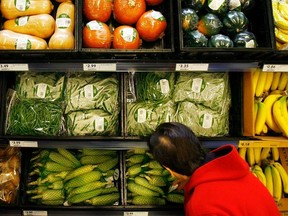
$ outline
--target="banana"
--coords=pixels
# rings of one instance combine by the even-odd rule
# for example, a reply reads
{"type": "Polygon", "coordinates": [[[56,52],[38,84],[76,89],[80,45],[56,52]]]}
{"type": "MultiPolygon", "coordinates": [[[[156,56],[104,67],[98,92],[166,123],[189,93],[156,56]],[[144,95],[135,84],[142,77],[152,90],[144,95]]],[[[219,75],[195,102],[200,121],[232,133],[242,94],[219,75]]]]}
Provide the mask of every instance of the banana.
{"type": "Polygon", "coordinates": [[[243,160],[246,160],[246,156],[247,148],[245,147],[240,147],[242,148],[238,148],[238,152],[240,156],[243,160]]]}
{"type": "Polygon", "coordinates": [[[264,87],[264,92],[268,92],[270,89],[272,84],[274,73],[275,72],[265,72],[267,73],[266,80],[264,87]]]}
{"type": "Polygon", "coordinates": [[[265,135],[266,134],[268,133],[268,128],[266,124],[267,123],[265,123],[262,130],[261,134],[265,135]]]}
{"type": "Polygon", "coordinates": [[[271,89],[272,91],[277,89],[278,85],[280,80],[281,72],[275,72],[273,78],[273,80],[271,85],[271,89]]]}
{"type": "Polygon", "coordinates": [[[288,43],[288,35],[283,32],[285,31],[280,30],[280,29],[276,27],[274,28],[275,36],[277,40],[278,41],[282,43],[288,43]]]}
{"type": "Polygon", "coordinates": [[[274,162],[273,165],[278,171],[280,175],[282,180],[283,190],[287,195],[288,193],[288,175],[286,171],[283,167],[279,162],[274,162]]]}
{"type": "Polygon", "coordinates": [[[265,98],[263,102],[266,106],[267,110],[266,121],[267,126],[272,130],[277,133],[279,133],[281,132],[279,128],[273,118],[273,114],[272,109],[273,105],[277,99],[281,97],[281,95],[279,94],[270,94],[265,98]]]}
{"type": "Polygon", "coordinates": [[[276,166],[270,165],[271,169],[272,176],[273,182],[273,194],[274,200],[278,202],[282,197],[282,182],[281,177],[278,171],[275,167],[276,166]]]}
{"type": "Polygon", "coordinates": [[[282,97],[286,97],[286,100],[287,102],[284,102],[282,103],[281,110],[283,115],[286,122],[288,122],[288,108],[287,101],[288,103],[287,98],[287,96],[284,96],[282,97]]]}
{"type": "Polygon", "coordinates": [[[279,27],[277,28],[281,28],[287,30],[288,30],[288,23],[286,19],[281,15],[278,9],[278,0],[272,0],[272,7],[274,22],[275,26],[279,27]]]}
{"type": "Polygon", "coordinates": [[[250,147],[248,148],[247,149],[247,161],[250,166],[253,166],[255,163],[255,159],[254,148],[250,147]]]}
{"type": "Polygon", "coordinates": [[[259,108],[258,105],[258,101],[254,100],[254,107],[253,120],[254,124],[256,124],[256,120],[258,109],[259,108]]]}
{"type": "Polygon", "coordinates": [[[273,161],[278,161],[280,156],[279,155],[279,151],[278,147],[271,147],[271,149],[272,157],[273,161]]]}
{"type": "Polygon", "coordinates": [[[253,171],[256,175],[258,179],[262,182],[265,187],[266,185],[266,177],[262,169],[259,165],[256,164],[255,166],[254,164],[253,171]]]}
{"type": "Polygon", "coordinates": [[[263,147],[261,151],[261,152],[260,156],[261,160],[267,159],[270,155],[270,147],[263,147]]]}
{"type": "Polygon", "coordinates": [[[261,165],[261,151],[262,147],[254,147],[254,155],[255,163],[259,165],[261,165]]]}
{"type": "Polygon", "coordinates": [[[252,79],[253,91],[253,95],[255,95],[256,88],[258,80],[260,73],[261,70],[258,68],[257,69],[253,69],[252,72],[252,79]]]}
{"type": "Polygon", "coordinates": [[[271,167],[272,166],[268,165],[264,168],[264,172],[266,179],[266,187],[272,196],[273,196],[273,181],[271,167]]]}
{"type": "Polygon", "coordinates": [[[279,1],[278,4],[278,9],[281,15],[288,21],[288,5],[287,3],[283,1],[279,1]]]}
{"type": "Polygon", "coordinates": [[[287,96],[283,96],[273,104],[273,110],[272,108],[273,114],[273,116],[276,123],[280,129],[284,136],[288,137],[288,125],[286,120],[283,114],[283,109],[287,109],[286,102],[286,100],[287,96]]]}
{"type": "Polygon", "coordinates": [[[258,103],[258,110],[256,118],[255,127],[255,134],[260,135],[266,121],[267,112],[266,105],[266,104],[260,101],[258,103]]]}
{"type": "MultiPolygon", "coordinates": [[[[281,91],[285,90],[288,80],[288,72],[282,72],[279,83],[277,89],[281,91]]],[[[288,35],[287,36],[288,38],[288,35]]]]}
{"type": "Polygon", "coordinates": [[[260,72],[256,87],[255,91],[255,95],[256,97],[260,97],[263,94],[266,81],[267,75],[267,73],[262,71],[263,72],[260,72]]]}

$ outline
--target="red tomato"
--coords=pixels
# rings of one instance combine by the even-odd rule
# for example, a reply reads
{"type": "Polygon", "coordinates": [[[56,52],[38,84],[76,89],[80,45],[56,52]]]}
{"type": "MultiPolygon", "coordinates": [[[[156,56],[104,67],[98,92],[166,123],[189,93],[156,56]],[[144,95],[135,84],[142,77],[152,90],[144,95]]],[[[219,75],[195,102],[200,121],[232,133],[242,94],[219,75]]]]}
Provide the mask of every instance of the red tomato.
{"type": "Polygon", "coordinates": [[[114,30],[113,37],[113,47],[116,49],[137,49],[140,47],[141,43],[141,41],[138,33],[136,29],[130,26],[124,25],[118,27],[114,30]]]}
{"type": "Polygon", "coordinates": [[[164,32],[167,26],[167,23],[165,18],[160,12],[153,10],[151,10],[146,12],[141,16],[137,22],[136,27],[137,31],[138,31],[141,38],[142,39],[146,41],[151,42],[155,41],[160,38],[164,37],[164,32]]]}
{"type": "Polygon", "coordinates": [[[111,33],[109,27],[105,23],[98,21],[95,20],[88,22],[85,26],[83,30],[83,45],[84,47],[93,48],[110,48],[112,39],[111,38],[111,33]]]}
{"type": "Polygon", "coordinates": [[[165,0],[145,0],[147,4],[151,6],[155,6],[160,4],[165,0]]]}
{"type": "Polygon", "coordinates": [[[84,15],[89,21],[93,20],[97,20],[103,22],[107,22],[110,18],[112,11],[112,0],[84,0],[84,4],[83,11],[84,15]]]}
{"type": "Polygon", "coordinates": [[[129,25],[135,24],[143,13],[146,11],[146,5],[145,0],[114,0],[113,13],[114,17],[116,21],[122,24],[129,25]]]}

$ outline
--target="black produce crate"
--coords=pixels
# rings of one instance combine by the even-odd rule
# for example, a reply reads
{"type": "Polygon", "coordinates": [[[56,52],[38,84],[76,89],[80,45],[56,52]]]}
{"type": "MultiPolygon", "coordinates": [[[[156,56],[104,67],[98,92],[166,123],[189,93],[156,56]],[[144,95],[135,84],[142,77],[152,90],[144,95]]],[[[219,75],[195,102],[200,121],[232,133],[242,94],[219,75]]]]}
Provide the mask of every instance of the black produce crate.
{"type": "MultiPolygon", "coordinates": [[[[65,57],[67,57],[68,52],[69,56],[73,56],[77,53],[78,49],[78,22],[77,24],[78,16],[78,8],[80,3],[78,0],[74,0],[76,1],[73,1],[74,7],[74,39],[75,37],[74,45],[74,49],[51,49],[27,50],[23,49],[19,50],[12,50],[0,49],[0,55],[4,58],[8,59],[9,61],[12,60],[17,61],[22,60],[35,61],[39,61],[39,58],[44,58],[48,57],[50,59],[54,58],[57,59],[65,57]],[[19,56],[21,57],[19,60],[19,56]],[[35,60],[32,59],[35,58],[35,60]]],[[[56,22],[56,14],[58,7],[60,3],[55,0],[50,0],[54,7],[50,15],[54,18],[55,22],[56,22]]],[[[5,18],[1,17],[0,18],[0,30],[3,30],[3,24],[6,20],[5,18]]],[[[47,46],[50,38],[46,39],[47,46]]],[[[55,29],[56,27],[56,23],[55,24],[55,29]]]]}
{"type": "MultiPolygon", "coordinates": [[[[7,107],[9,99],[7,96],[8,90],[15,90],[16,86],[16,80],[18,75],[23,72],[16,72],[12,71],[8,72],[4,72],[0,74],[1,90],[1,113],[0,118],[1,122],[0,129],[0,137],[4,139],[12,140],[16,139],[21,140],[37,140],[39,141],[44,140],[48,141],[52,139],[55,140],[63,140],[68,141],[69,146],[69,140],[73,141],[90,140],[95,140],[107,142],[110,140],[123,140],[123,108],[122,109],[123,103],[122,104],[123,98],[123,74],[121,73],[111,72],[115,73],[119,84],[118,89],[119,94],[118,95],[119,107],[118,124],[117,129],[115,135],[111,136],[105,135],[89,135],[91,136],[85,135],[68,135],[66,130],[66,126],[62,128],[60,133],[56,135],[36,135],[30,134],[22,135],[20,134],[16,135],[7,134],[6,131],[7,127],[6,121],[8,120],[7,111],[7,107]]],[[[61,102],[54,102],[62,106],[63,110],[62,117],[62,127],[64,126],[63,123],[66,125],[66,122],[63,117],[64,115],[64,98],[61,102]]],[[[69,76],[69,73],[64,73],[63,72],[64,76],[69,76]]],[[[108,72],[96,72],[99,73],[108,74],[108,72]]],[[[66,86],[66,80],[63,85],[66,86]]],[[[61,73],[61,71],[57,71],[57,73],[61,73]]]]}
{"type": "MultiPolygon", "coordinates": [[[[120,196],[118,204],[113,205],[99,206],[94,206],[83,203],[75,204],[69,206],[65,205],[45,205],[38,203],[32,202],[28,194],[26,193],[28,189],[28,182],[35,181],[37,178],[37,176],[28,176],[31,171],[31,167],[36,163],[31,162],[32,156],[32,152],[40,150],[45,150],[40,148],[25,148],[22,150],[24,159],[23,164],[22,178],[23,180],[21,186],[21,195],[19,200],[19,204],[22,208],[30,210],[33,209],[41,209],[46,210],[47,208],[51,209],[66,210],[76,210],[85,209],[89,210],[98,209],[117,209],[122,207],[124,203],[122,187],[123,182],[122,175],[123,169],[122,160],[122,155],[121,151],[117,151],[118,159],[118,164],[115,169],[113,182],[114,186],[118,188],[120,196]]],[[[76,155],[78,149],[66,149],[76,155]]],[[[57,149],[47,149],[52,150],[57,152],[57,149]]]]}
{"type": "MultiPolygon", "coordinates": [[[[174,26],[173,17],[176,13],[176,9],[175,11],[173,7],[174,0],[166,0],[161,4],[157,6],[150,6],[146,4],[146,11],[153,9],[162,13],[162,15],[166,18],[167,24],[164,37],[154,42],[146,42],[142,40],[142,43],[139,49],[114,49],[112,45],[110,49],[94,48],[87,48],[83,46],[83,35],[82,31],[85,25],[89,22],[85,17],[83,13],[83,7],[78,7],[78,14],[79,24],[78,28],[79,42],[79,50],[87,59],[96,57],[101,59],[110,58],[121,58],[126,59],[140,57],[153,57],[151,58],[160,57],[166,57],[171,55],[174,51],[174,26]]],[[[110,29],[112,35],[114,30],[114,29],[121,25],[113,17],[113,10],[110,19],[106,23],[110,29]]],[[[134,27],[136,25],[131,25],[134,27]]]]}
{"type": "MultiPolygon", "coordinates": [[[[271,18],[271,9],[268,5],[266,0],[256,0],[254,6],[248,9],[244,12],[247,17],[249,21],[248,27],[248,31],[252,32],[255,35],[258,47],[254,48],[242,48],[238,47],[228,48],[222,48],[200,47],[191,47],[185,46],[183,37],[184,33],[182,27],[181,14],[181,10],[188,7],[181,4],[181,0],[178,0],[178,25],[179,39],[178,37],[179,45],[179,51],[182,57],[186,57],[199,59],[206,60],[215,60],[219,61],[228,60],[262,60],[269,59],[273,53],[274,49],[275,49],[273,20],[271,18]]],[[[200,14],[199,18],[202,16],[200,14]]]]}

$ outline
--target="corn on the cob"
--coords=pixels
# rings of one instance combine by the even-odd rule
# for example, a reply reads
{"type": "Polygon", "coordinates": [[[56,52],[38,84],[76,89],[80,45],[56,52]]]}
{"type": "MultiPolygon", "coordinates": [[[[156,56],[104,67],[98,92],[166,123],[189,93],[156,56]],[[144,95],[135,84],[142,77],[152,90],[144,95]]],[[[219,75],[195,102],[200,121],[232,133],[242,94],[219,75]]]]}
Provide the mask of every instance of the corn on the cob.
{"type": "Polygon", "coordinates": [[[83,155],[109,155],[113,156],[116,155],[117,152],[113,150],[109,150],[93,149],[82,149],[81,151],[83,155]]]}
{"type": "Polygon", "coordinates": [[[119,161],[118,162],[118,157],[115,157],[110,160],[102,163],[101,163],[97,165],[97,169],[98,169],[103,172],[107,172],[109,170],[113,168],[117,165],[119,161]]]}
{"type": "Polygon", "coordinates": [[[94,181],[98,181],[102,177],[102,173],[99,171],[95,171],[97,170],[89,172],[88,172],[69,180],[65,185],[65,188],[74,187],[79,187],[94,181]]]}
{"type": "Polygon", "coordinates": [[[64,179],[64,183],[65,182],[71,179],[86,173],[91,172],[94,168],[98,167],[95,165],[85,165],[81,167],[75,169],[69,173],[68,174],[64,179]]]}
{"type": "Polygon", "coordinates": [[[68,202],[71,203],[75,204],[76,203],[80,203],[93,197],[100,195],[102,190],[101,188],[97,188],[99,189],[92,190],[87,192],[74,195],[75,196],[68,197],[68,202]]]}
{"type": "Polygon", "coordinates": [[[141,164],[137,164],[133,165],[127,169],[126,175],[130,177],[132,177],[138,175],[142,172],[142,169],[141,164]]]}
{"type": "Polygon", "coordinates": [[[55,175],[57,174],[54,173],[52,173],[48,175],[40,182],[43,183],[47,183],[45,182],[50,183],[51,183],[62,180],[62,178],[55,175]]]}
{"type": "Polygon", "coordinates": [[[132,164],[142,163],[145,159],[147,156],[144,154],[137,154],[133,155],[127,158],[126,161],[131,163],[132,164]]]}
{"type": "Polygon", "coordinates": [[[110,187],[106,188],[103,188],[101,194],[101,195],[115,193],[119,192],[118,188],[116,187],[110,187]]]}
{"type": "Polygon", "coordinates": [[[183,194],[175,193],[168,193],[166,197],[167,201],[175,203],[183,204],[184,202],[184,196],[183,194]]]}
{"type": "Polygon", "coordinates": [[[118,193],[110,193],[112,194],[108,194],[97,196],[96,196],[88,200],[86,200],[86,203],[96,206],[111,205],[112,205],[116,202],[119,201],[120,197],[120,194],[118,193]]]}
{"type": "Polygon", "coordinates": [[[96,156],[92,155],[89,155],[81,157],[80,161],[82,165],[94,164],[93,165],[99,164],[112,159],[113,158],[109,155],[98,155],[96,156]]]}
{"type": "Polygon", "coordinates": [[[57,163],[67,167],[76,168],[76,167],[73,162],[72,162],[66,158],[61,155],[60,153],[55,152],[51,151],[53,152],[50,152],[49,157],[51,160],[57,163]]]}
{"type": "Polygon", "coordinates": [[[59,148],[57,149],[60,154],[72,162],[75,166],[76,167],[80,167],[81,165],[80,161],[69,151],[67,149],[59,148]]]}
{"type": "Polygon", "coordinates": [[[158,192],[159,194],[164,195],[164,191],[161,188],[150,184],[147,179],[146,179],[142,177],[138,176],[134,178],[135,183],[145,187],[151,190],[158,192]]]}
{"type": "Polygon", "coordinates": [[[159,162],[155,160],[152,160],[147,163],[141,166],[143,167],[147,167],[151,169],[163,169],[163,168],[159,162]]]}
{"type": "Polygon", "coordinates": [[[58,181],[52,183],[52,184],[48,186],[48,188],[53,189],[62,189],[64,185],[63,182],[63,180],[58,181]]]}
{"type": "Polygon", "coordinates": [[[55,177],[61,177],[59,178],[63,179],[71,172],[69,171],[63,171],[58,173],[57,174],[56,172],[55,177]]]}
{"type": "Polygon", "coordinates": [[[167,186],[167,182],[164,178],[166,177],[151,175],[152,176],[145,175],[144,176],[148,181],[151,185],[153,185],[161,187],[167,186]]]}
{"type": "Polygon", "coordinates": [[[144,172],[147,173],[145,174],[160,176],[165,176],[170,174],[168,170],[162,168],[160,169],[152,169],[144,172]]]}
{"type": "Polygon", "coordinates": [[[25,192],[28,194],[40,194],[47,190],[49,188],[45,185],[42,185],[35,188],[36,189],[28,190],[25,192]]]}
{"type": "Polygon", "coordinates": [[[63,205],[64,201],[64,199],[58,199],[56,200],[43,200],[42,199],[41,204],[46,205],[56,206],[63,205]]]}
{"type": "Polygon", "coordinates": [[[137,148],[128,150],[127,149],[126,156],[130,157],[129,156],[136,154],[145,154],[147,150],[147,149],[140,148],[137,148]]]}
{"type": "Polygon", "coordinates": [[[51,200],[55,200],[64,199],[64,192],[63,190],[59,190],[49,189],[45,191],[41,194],[36,195],[31,197],[32,201],[34,199],[51,200]]]}
{"type": "Polygon", "coordinates": [[[49,161],[47,161],[44,166],[44,167],[47,171],[54,172],[68,171],[73,169],[73,168],[61,165],[55,162],[49,161]]]}
{"type": "Polygon", "coordinates": [[[165,199],[163,198],[151,196],[143,196],[139,195],[137,196],[133,196],[131,202],[132,204],[137,205],[165,205],[166,203],[165,199]]]}
{"type": "Polygon", "coordinates": [[[149,189],[141,185],[137,184],[133,182],[128,182],[127,187],[130,192],[135,193],[139,195],[148,196],[158,196],[161,195],[157,192],[149,189]]]}
{"type": "Polygon", "coordinates": [[[39,151],[35,156],[31,158],[31,161],[34,161],[35,163],[35,161],[43,163],[43,162],[49,158],[50,150],[47,150],[46,149],[39,151]]]}
{"type": "Polygon", "coordinates": [[[109,182],[94,181],[96,182],[92,182],[76,188],[72,189],[70,193],[69,191],[69,196],[72,196],[78,194],[87,192],[93,190],[105,187],[108,183],[109,182]]]}

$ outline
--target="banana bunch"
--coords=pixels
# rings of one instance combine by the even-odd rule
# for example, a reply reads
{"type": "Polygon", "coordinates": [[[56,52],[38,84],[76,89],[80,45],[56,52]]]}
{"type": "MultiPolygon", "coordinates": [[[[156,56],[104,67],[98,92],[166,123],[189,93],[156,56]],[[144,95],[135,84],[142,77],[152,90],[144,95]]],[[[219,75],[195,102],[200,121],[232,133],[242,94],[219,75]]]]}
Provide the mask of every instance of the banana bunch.
{"type": "Polygon", "coordinates": [[[276,40],[277,49],[281,50],[286,49],[288,42],[288,1],[280,0],[272,0],[272,7],[274,22],[274,29],[276,40]]]}

